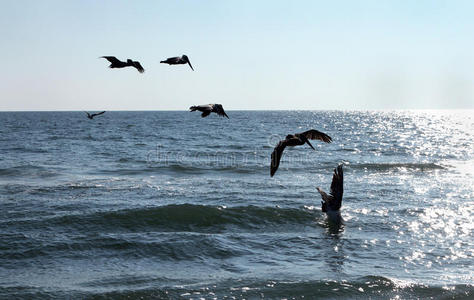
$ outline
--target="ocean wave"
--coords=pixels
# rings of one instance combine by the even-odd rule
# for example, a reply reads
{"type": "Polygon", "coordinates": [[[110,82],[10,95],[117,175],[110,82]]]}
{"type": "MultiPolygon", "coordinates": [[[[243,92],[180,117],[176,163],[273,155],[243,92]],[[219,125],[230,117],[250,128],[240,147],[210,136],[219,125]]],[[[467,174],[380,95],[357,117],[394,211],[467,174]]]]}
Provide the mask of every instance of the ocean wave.
{"type": "Polygon", "coordinates": [[[141,164],[145,164],[148,162],[145,160],[141,160],[129,157],[122,157],[116,160],[117,163],[126,163],[141,164]]]}
{"type": "MultiPolygon", "coordinates": [[[[253,161],[233,163],[194,162],[185,162],[181,163],[177,162],[166,163],[166,164],[141,161],[125,158],[120,158],[117,162],[122,164],[127,163],[137,164],[137,168],[124,168],[98,169],[93,171],[93,174],[135,175],[162,172],[168,172],[176,174],[204,174],[210,172],[226,172],[243,174],[268,173],[269,171],[270,162],[261,162],[253,161]]],[[[447,169],[444,166],[433,163],[352,163],[345,165],[349,168],[358,170],[389,171],[414,170],[424,171],[441,170],[447,169]]],[[[334,162],[320,161],[289,162],[284,160],[279,167],[279,173],[284,172],[308,172],[308,171],[332,169],[338,164],[334,162]]]]}
{"type": "Polygon", "coordinates": [[[124,141],[124,140],[122,136],[112,135],[100,137],[93,136],[89,134],[90,135],[79,136],[81,137],[75,138],[77,139],[87,141],[97,141],[101,142],[106,141],[124,141]]]}
{"type": "Polygon", "coordinates": [[[55,259],[75,259],[86,258],[93,254],[97,257],[119,257],[123,259],[149,259],[154,258],[163,261],[198,261],[209,262],[209,259],[226,259],[252,253],[243,246],[228,245],[226,240],[222,240],[218,237],[207,234],[183,233],[181,234],[162,234],[149,237],[145,234],[124,234],[116,235],[100,234],[92,236],[76,237],[72,240],[64,240],[23,238],[18,241],[3,241],[4,245],[0,248],[1,252],[0,256],[2,260],[6,260],[3,267],[14,267],[19,261],[26,263],[39,257],[55,259]]]}
{"type": "Polygon", "coordinates": [[[7,168],[0,168],[0,177],[21,177],[26,176],[39,177],[41,178],[58,176],[60,173],[55,172],[51,169],[40,166],[29,164],[25,164],[23,165],[19,165],[7,168]]]}
{"type": "Polygon", "coordinates": [[[351,168],[356,169],[376,170],[383,171],[402,169],[421,170],[423,171],[426,170],[431,170],[444,169],[446,168],[438,164],[432,163],[358,163],[354,164],[347,165],[351,168]]]}
{"type": "Polygon", "coordinates": [[[283,225],[315,226],[314,222],[317,217],[317,212],[305,209],[289,208],[267,207],[247,206],[226,208],[217,206],[211,206],[187,204],[174,204],[165,206],[102,212],[80,215],[71,215],[49,218],[37,221],[45,224],[32,224],[35,222],[30,220],[30,225],[39,228],[46,226],[72,226],[82,231],[87,230],[116,232],[114,231],[157,230],[164,232],[207,232],[216,233],[225,231],[231,227],[233,231],[269,230],[273,227],[279,230],[287,227],[283,225]]]}
{"type": "Polygon", "coordinates": [[[4,189],[4,195],[26,194],[36,196],[50,196],[54,194],[59,194],[71,196],[72,195],[83,195],[82,193],[92,190],[98,195],[102,195],[105,193],[121,191],[127,192],[144,188],[149,187],[146,183],[120,179],[116,178],[109,178],[107,179],[79,180],[77,181],[60,181],[56,182],[52,181],[50,184],[16,183],[8,183],[0,184],[0,187],[4,189]]]}
{"type": "MultiPolygon", "coordinates": [[[[146,166],[134,168],[126,168],[104,169],[94,170],[93,174],[103,174],[126,175],[133,175],[146,174],[160,172],[167,172],[181,174],[202,174],[210,172],[220,172],[225,171],[246,174],[254,173],[260,169],[265,169],[269,166],[260,166],[244,164],[226,165],[216,165],[205,163],[186,164],[184,163],[171,163],[169,164],[149,164],[146,166]]],[[[126,159],[118,162],[123,163],[126,159]]],[[[140,164],[144,164],[146,162],[140,162],[140,164]]]]}
{"type": "Polygon", "coordinates": [[[0,295],[6,298],[12,297],[41,298],[58,298],[151,299],[223,299],[227,298],[236,299],[260,299],[264,298],[273,299],[297,298],[320,299],[449,299],[470,299],[474,294],[474,287],[469,284],[460,284],[443,286],[418,283],[406,283],[380,276],[367,276],[356,278],[352,280],[278,280],[255,278],[257,279],[232,279],[217,281],[204,280],[196,283],[184,282],[162,277],[147,277],[132,275],[128,276],[120,275],[95,282],[91,281],[85,284],[81,285],[80,289],[45,289],[32,286],[13,286],[1,289],[0,295]]]}
{"type": "Polygon", "coordinates": [[[251,280],[227,281],[203,285],[185,286],[176,286],[164,290],[171,300],[176,297],[184,299],[191,299],[197,296],[205,298],[212,296],[219,298],[228,297],[240,299],[245,298],[257,298],[282,299],[286,298],[333,299],[391,299],[395,298],[408,299],[425,298],[423,299],[444,298],[469,299],[474,293],[473,285],[466,284],[460,284],[447,287],[406,282],[379,276],[365,276],[350,280],[251,280]]]}
{"type": "Polygon", "coordinates": [[[44,149],[37,147],[39,148],[34,148],[22,146],[15,146],[17,147],[6,148],[0,149],[3,151],[7,151],[15,153],[39,153],[37,154],[44,153],[48,153],[48,151],[44,149]]]}
{"type": "Polygon", "coordinates": [[[56,259],[76,259],[102,253],[106,257],[118,257],[129,259],[156,257],[164,261],[201,260],[206,263],[211,259],[224,259],[251,254],[252,248],[268,247],[256,244],[252,247],[232,242],[233,237],[216,236],[215,233],[252,234],[256,232],[286,232],[301,231],[303,227],[321,227],[316,221],[320,215],[315,210],[287,208],[247,206],[227,208],[216,206],[181,204],[147,208],[91,213],[78,215],[48,216],[32,219],[12,221],[2,225],[12,228],[16,227],[27,233],[31,229],[49,232],[52,227],[60,239],[52,238],[47,234],[40,236],[10,235],[3,238],[0,256],[9,264],[15,265],[19,261],[28,262],[38,257],[56,259]],[[71,232],[76,233],[70,237],[71,232]]]}

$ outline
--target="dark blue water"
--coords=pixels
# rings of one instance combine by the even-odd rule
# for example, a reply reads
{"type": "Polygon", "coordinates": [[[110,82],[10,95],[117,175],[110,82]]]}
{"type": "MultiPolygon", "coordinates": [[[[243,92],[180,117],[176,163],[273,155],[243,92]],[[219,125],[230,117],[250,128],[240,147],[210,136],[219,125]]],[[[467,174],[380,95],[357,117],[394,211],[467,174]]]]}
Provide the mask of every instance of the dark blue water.
{"type": "Polygon", "coordinates": [[[308,111],[228,112],[230,120],[213,115],[203,120],[197,113],[181,112],[110,112],[89,121],[82,112],[0,112],[0,298],[181,298],[185,299],[262,298],[276,299],[287,298],[375,299],[450,298],[469,299],[473,298],[474,256],[474,111],[416,111],[374,112],[308,111]],[[320,197],[315,188],[329,189],[333,169],[340,163],[344,163],[345,191],[342,209],[344,224],[338,228],[329,224],[320,208],[320,197]],[[325,132],[333,138],[332,145],[314,141],[316,152],[305,146],[286,149],[276,177],[269,177],[269,160],[274,144],[289,133],[301,132],[311,128],[325,132]]]}

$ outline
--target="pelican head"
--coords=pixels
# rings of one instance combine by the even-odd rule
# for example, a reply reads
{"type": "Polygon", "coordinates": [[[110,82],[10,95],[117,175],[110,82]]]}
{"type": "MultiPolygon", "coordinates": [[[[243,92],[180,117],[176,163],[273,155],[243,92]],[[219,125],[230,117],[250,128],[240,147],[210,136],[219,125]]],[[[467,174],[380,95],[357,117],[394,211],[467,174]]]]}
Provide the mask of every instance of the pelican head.
{"type": "Polygon", "coordinates": [[[134,62],[130,59],[127,59],[127,63],[131,64],[132,63],[134,62]]]}
{"type": "Polygon", "coordinates": [[[185,55],[183,53],[182,58],[190,67],[193,71],[194,71],[194,70],[190,62],[189,58],[185,55]]]}

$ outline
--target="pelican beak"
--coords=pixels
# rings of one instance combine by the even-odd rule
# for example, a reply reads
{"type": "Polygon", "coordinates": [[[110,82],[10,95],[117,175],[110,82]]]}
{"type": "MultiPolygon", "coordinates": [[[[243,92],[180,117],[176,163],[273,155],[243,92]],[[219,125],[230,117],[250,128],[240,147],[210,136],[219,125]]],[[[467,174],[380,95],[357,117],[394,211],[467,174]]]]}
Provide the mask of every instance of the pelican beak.
{"type": "Polygon", "coordinates": [[[194,70],[191,64],[189,59],[187,59],[187,62],[189,66],[190,66],[193,71],[194,71],[194,70]]]}
{"type": "Polygon", "coordinates": [[[306,142],[314,151],[315,149],[309,141],[310,140],[306,140],[306,142]]]}

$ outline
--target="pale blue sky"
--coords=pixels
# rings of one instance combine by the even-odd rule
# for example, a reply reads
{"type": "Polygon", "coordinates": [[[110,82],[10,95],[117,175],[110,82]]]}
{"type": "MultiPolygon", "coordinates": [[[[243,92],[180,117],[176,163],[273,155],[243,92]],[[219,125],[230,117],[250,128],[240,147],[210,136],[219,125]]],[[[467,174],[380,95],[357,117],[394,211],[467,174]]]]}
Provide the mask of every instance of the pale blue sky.
{"type": "Polygon", "coordinates": [[[428,109],[474,108],[474,2],[470,1],[84,1],[44,1],[0,0],[0,33],[2,65],[0,75],[0,110],[185,110],[192,104],[222,103],[226,109],[428,109]],[[107,61],[97,58],[103,55],[112,55],[124,60],[128,58],[139,60],[147,71],[141,75],[134,69],[109,69],[107,61]],[[196,72],[186,66],[170,66],[158,63],[162,59],[187,53],[196,72]]]}

